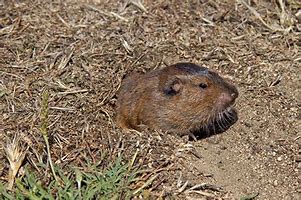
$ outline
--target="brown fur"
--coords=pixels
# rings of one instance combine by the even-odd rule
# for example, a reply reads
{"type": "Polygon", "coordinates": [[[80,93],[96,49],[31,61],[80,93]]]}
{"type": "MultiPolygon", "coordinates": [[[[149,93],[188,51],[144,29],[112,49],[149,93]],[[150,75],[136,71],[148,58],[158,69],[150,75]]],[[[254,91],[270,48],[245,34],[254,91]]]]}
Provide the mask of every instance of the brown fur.
{"type": "Polygon", "coordinates": [[[170,132],[174,132],[180,135],[187,134],[197,131],[203,127],[207,127],[215,121],[220,118],[221,125],[229,120],[223,120],[223,114],[231,117],[231,113],[226,113],[232,108],[231,106],[239,94],[235,86],[227,82],[216,73],[206,68],[190,63],[179,63],[161,69],[155,70],[145,74],[140,74],[136,73],[125,78],[120,89],[117,104],[117,123],[121,128],[128,129],[134,129],[139,130],[139,125],[143,124],[155,129],[159,129],[170,132]]]}

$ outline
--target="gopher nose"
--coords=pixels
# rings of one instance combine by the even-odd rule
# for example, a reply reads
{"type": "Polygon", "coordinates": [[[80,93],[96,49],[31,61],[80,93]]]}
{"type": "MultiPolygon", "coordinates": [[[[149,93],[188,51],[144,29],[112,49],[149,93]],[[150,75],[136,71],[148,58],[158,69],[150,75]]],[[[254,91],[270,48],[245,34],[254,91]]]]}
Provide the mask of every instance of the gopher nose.
{"type": "Polygon", "coordinates": [[[230,93],[225,92],[221,93],[221,94],[218,99],[218,103],[221,108],[225,108],[233,104],[238,95],[238,93],[234,92],[230,93]]]}
{"type": "Polygon", "coordinates": [[[238,91],[236,89],[235,91],[230,94],[232,95],[230,95],[233,99],[234,101],[238,96],[238,91]]]}

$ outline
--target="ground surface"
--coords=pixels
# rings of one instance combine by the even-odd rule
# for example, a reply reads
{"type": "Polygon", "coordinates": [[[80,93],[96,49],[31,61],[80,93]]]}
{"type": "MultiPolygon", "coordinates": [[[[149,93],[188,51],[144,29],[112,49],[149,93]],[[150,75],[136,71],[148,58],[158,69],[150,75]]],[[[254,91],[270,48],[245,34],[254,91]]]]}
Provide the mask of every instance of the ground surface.
{"type": "Polygon", "coordinates": [[[84,157],[96,162],[101,156],[103,151],[109,150],[111,156],[117,152],[124,152],[130,158],[138,148],[139,161],[145,168],[154,169],[159,176],[151,187],[154,196],[177,192],[186,180],[188,184],[176,198],[183,199],[204,198],[210,196],[235,199],[248,195],[258,195],[256,199],[300,199],[300,149],[301,144],[300,131],[300,103],[301,21],[299,1],[288,1],[282,13],[278,1],[248,1],[253,9],[249,9],[240,1],[229,0],[217,1],[196,0],[188,1],[158,1],[144,0],[143,5],[146,10],[126,1],[83,0],[73,1],[32,1],[28,0],[12,1],[0,0],[0,163],[1,179],[5,180],[7,173],[7,163],[3,148],[6,140],[16,134],[30,147],[27,157],[28,163],[34,163],[40,156],[45,157],[43,142],[39,132],[41,103],[41,93],[46,88],[50,91],[49,108],[49,129],[53,159],[58,165],[80,165],[84,157]],[[125,133],[116,127],[114,106],[116,101],[116,92],[124,75],[133,71],[145,71],[175,63],[180,61],[189,61],[208,66],[233,80],[239,89],[240,95],[236,105],[239,115],[239,121],[224,133],[194,142],[190,142],[183,138],[147,130],[141,133],[125,133]],[[204,183],[214,185],[201,194],[189,190],[193,185],[204,183]],[[263,21],[254,14],[254,10],[259,13],[263,21]]]}

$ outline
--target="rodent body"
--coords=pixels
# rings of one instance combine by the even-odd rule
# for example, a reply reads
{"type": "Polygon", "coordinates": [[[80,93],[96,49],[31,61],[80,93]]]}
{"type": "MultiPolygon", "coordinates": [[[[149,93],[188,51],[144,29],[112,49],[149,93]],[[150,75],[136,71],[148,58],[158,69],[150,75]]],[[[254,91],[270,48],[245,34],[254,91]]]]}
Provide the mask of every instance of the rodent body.
{"type": "Polygon", "coordinates": [[[175,133],[179,135],[191,134],[202,129],[207,130],[214,124],[219,126],[223,126],[233,118],[233,110],[232,106],[239,93],[235,86],[227,82],[216,73],[206,68],[190,63],[179,63],[160,69],[154,70],[145,74],[140,74],[136,73],[125,78],[123,81],[119,92],[117,104],[117,124],[122,128],[139,130],[139,125],[146,125],[152,128],[175,133]]]}

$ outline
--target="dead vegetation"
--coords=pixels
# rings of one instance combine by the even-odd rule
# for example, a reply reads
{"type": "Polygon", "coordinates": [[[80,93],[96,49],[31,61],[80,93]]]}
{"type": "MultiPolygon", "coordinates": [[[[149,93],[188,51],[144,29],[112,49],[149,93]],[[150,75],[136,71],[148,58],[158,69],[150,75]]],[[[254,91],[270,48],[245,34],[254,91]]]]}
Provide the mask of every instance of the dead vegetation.
{"type": "Polygon", "coordinates": [[[42,177],[49,177],[51,170],[42,171],[36,163],[48,163],[47,151],[40,127],[43,120],[43,93],[46,87],[49,92],[48,103],[49,108],[47,129],[49,137],[50,152],[54,163],[64,168],[71,165],[82,167],[86,171],[85,159],[105,166],[121,154],[130,159],[139,150],[135,164],[146,170],[132,187],[143,190],[144,197],[166,197],[174,195],[180,199],[202,197],[210,199],[227,198],[238,198],[248,194],[259,194],[258,199],[297,199],[295,195],[300,195],[297,176],[300,165],[296,160],[300,143],[300,101],[301,23],[300,14],[301,6],[298,0],[280,0],[260,1],[254,0],[192,1],[144,1],[136,0],[114,1],[105,0],[51,1],[28,0],[18,1],[0,0],[0,161],[1,181],[10,181],[9,163],[4,150],[6,141],[16,136],[28,149],[25,162],[42,177]],[[118,89],[124,75],[133,71],[146,71],[181,61],[189,61],[208,66],[233,79],[240,89],[240,99],[237,104],[240,120],[233,129],[224,134],[189,144],[186,139],[147,130],[141,133],[126,134],[116,127],[114,106],[118,89]],[[221,179],[230,180],[224,183],[221,179]]]}

